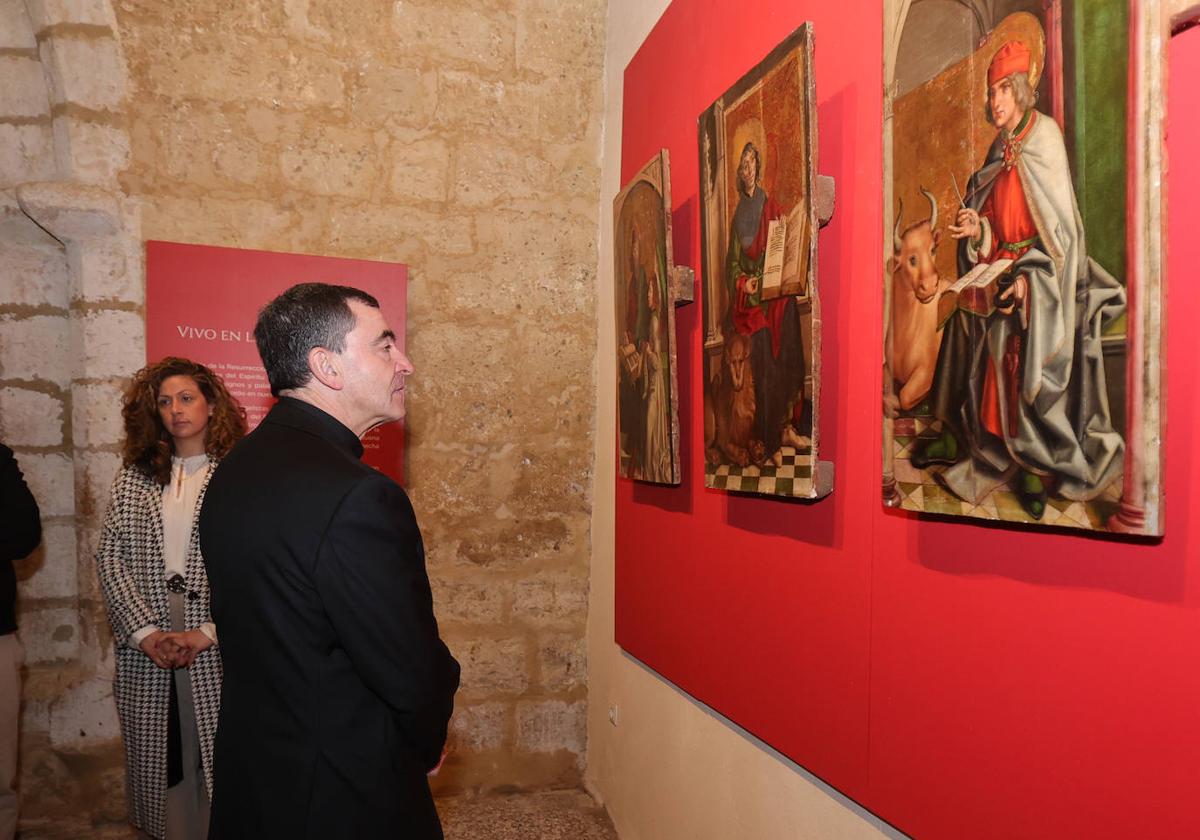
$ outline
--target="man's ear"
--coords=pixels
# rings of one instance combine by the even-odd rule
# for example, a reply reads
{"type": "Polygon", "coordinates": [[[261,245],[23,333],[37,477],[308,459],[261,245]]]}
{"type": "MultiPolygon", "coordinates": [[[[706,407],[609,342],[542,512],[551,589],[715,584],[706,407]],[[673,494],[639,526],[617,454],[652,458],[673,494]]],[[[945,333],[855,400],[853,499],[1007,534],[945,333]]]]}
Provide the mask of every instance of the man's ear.
{"type": "Polygon", "coordinates": [[[309,369],[313,377],[330,389],[340,391],[344,385],[339,364],[336,355],[326,348],[320,347],[314,347],[309,351],[307,359],[309,369]]]}

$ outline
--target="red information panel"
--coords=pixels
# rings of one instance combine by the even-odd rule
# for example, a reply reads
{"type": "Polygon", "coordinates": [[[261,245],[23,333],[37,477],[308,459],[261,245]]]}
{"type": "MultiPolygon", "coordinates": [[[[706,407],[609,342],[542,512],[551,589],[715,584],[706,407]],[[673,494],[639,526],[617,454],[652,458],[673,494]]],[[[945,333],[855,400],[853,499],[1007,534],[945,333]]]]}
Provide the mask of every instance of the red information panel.
{"type": "MultiPolygon", "coordinates": [[[[146,242],[146,324],[148,361],[170,355],[183,356],[207,365],[222,377],[230,391],[245,406],[251,430],[259,423],[274,402],[254,341],[253,330],[260,307],[289,287],[302,282],[323,282],[357,287],[376,297],[403,350],[406,313],[407,267],[401,264],[153,241],[146,242]]],[[[403,480],[403,424],[391,423],[370,432],[363,440],[365,461],[396,480],[403,480]]]]}

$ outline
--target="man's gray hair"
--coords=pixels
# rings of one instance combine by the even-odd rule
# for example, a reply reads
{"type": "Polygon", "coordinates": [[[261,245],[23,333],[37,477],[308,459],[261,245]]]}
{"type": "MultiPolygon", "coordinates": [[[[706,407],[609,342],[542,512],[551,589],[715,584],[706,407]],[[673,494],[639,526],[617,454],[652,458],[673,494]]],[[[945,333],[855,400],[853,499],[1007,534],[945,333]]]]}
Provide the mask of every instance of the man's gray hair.
{"type": "MultiPolygon", "coordinates": [[[[1027,72],[1022,71],[1011,74],[1007,77],[1010,81],[1016,106],[1024,113],[1033,108],[1037,101],[1037,93],[1032,86],[1027,72]]],[[[990,96],[985,95],[985,115],[989,124],[995,124],[990,104],[990,96]]]]}

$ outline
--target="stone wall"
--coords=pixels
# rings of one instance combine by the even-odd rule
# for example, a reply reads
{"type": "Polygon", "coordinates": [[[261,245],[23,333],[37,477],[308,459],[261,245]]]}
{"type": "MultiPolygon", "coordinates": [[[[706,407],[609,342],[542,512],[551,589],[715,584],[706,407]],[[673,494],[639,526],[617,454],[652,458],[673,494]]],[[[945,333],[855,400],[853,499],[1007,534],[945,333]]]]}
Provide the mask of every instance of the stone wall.
{"type": "Polygon", "coordinates": [[[436,786],[439,792],[577,784],[585,751],[585,630],[590,534],[596,247],[605,5],[601,0],[406,0],[396,3],[320,0],[194,0],[187,4],[124,0],[0,0],[0,63],[8,84],[0,92],[0,259],[15,270],[0,275],[0,432],[16,449],[44,508],[46,545],[19,568],[21,635],[29,651],[22,771],[27,826],[69,812],[96,823],[121,819],[120,754],[110,696],[111,653],[91,556],[118,455],[120,385],[144,360],[142,240],[157,239],[405,262],[410,266],[409,350],[417,369],[410,388],[408,487],[423,525],[442,632],[465,668],[451,739],[454,752],[436,786]]]}
{"type": "Polygon", "coordinates": [[[17,567],[19,586],[18,619],[27,662],[22,719],[21,788],[24,793],[23,826],[77,824],[83,837],[90,825],[123,819],[120,743],[111,695],[112,647],[90,555],[116,465],[119,434],[113,413],[123,379],[142,358],[142,273],[136,214],[119,189],[115,176],[129,161],[124,111],[126,86],[110,8],[97,0],[0,0],[0,177],[0,436],[15,449],[43,513],[44,545],[17,567]]]}

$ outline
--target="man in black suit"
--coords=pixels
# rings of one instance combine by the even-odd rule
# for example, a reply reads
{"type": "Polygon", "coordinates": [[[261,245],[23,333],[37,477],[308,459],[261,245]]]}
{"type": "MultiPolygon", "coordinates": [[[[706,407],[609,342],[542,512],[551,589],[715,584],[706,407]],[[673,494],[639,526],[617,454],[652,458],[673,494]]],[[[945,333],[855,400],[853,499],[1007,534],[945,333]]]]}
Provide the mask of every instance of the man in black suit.
{"type": "Polygon", "coordinates": [[[273,300],[260,313],[254,334],[274,395],[281,398],[258,428],[235,447],[212,476],[200,516],[200,542],[210,581],[212,607],[224,664],[224,680],[214,754],[214,787],[209,840],[327,838],[439,838],[443,836],[426,776],[440,764],[460,668],[438,635],[420,535],[410,501],[398,484],[360,461],[363,433],[404,416],[404,382],[412,368],[372,296],[353,288],[302,283],[273,300]]]}

